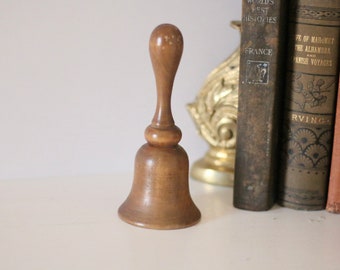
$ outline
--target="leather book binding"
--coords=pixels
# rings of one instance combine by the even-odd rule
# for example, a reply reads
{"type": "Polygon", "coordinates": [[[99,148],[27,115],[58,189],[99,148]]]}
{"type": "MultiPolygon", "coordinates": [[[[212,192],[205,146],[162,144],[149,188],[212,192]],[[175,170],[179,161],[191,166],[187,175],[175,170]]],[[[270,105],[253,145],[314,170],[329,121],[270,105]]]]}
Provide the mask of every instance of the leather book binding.
{"type": "MultiPolygon", "coordinates": [[[[328,191],[328,195],[326,209],[328,212],[340,214],[340,90],[338,89],[338,93],[337,104],[335,124],[333,145],[331,165],[328,191]]],[[[340,81],[337,86],[340,88],[340,81]]]]}
{"type": "Polygon", "coordinates": [[[282,81],[281,77],[284,58],[284,48],[286,3],[282,0],[257,1],[253,0],[242,0],[242,9],[241,41],[240,50],[240,71],[237,128],[237,136],[235,166],[235,174],[233,204],[237,208],[253,211],[261,211],[268,210],[275,202],[275,178],[277,154],[278,119],[280,108],[281,99],[280,95],[282,91],[281,87],[282,81]]]}
{"type": "Polygon", "coordinates": [[[304,210],[319,210],[325,208],[327,195],[333,135],[336,95],[338,87],[339,63],[340,0],[292,0],[289,5],[289,9],[287,66],[284,107],[284,120],[281,146],[282,144],[282,152],[278,198],[278,202],[282,205],[290,208],[304,210]]]}

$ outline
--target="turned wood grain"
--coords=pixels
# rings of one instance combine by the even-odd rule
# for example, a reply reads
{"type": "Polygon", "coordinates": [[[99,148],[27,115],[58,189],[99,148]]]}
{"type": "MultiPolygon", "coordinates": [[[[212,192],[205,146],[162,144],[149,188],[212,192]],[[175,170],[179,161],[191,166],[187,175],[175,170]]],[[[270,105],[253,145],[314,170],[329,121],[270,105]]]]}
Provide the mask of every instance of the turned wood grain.
{"type": "Polygon", "coordinates": [[[138,151],[135,159],[134,178],[132,188],[126,200],[118,210],[120,218],[130,224],[142,227],[156,229],[177,229],[187,227],[196,224],[200,219],[200,212],[190,197],[188,178],[189,164],[187,153],[179,144],[182,135],[181,131],[175,124],[171,110],[171,97],[174,80],[179,65],[183,50],[183,36],[178,28],[169,24],[162,24],[154,29],[150,37],[149,46],[150,55],[155,77],[157,93],[157,103],[155,113],[151,123],[145,130],[145,138],[147,142],[138,151]]]}

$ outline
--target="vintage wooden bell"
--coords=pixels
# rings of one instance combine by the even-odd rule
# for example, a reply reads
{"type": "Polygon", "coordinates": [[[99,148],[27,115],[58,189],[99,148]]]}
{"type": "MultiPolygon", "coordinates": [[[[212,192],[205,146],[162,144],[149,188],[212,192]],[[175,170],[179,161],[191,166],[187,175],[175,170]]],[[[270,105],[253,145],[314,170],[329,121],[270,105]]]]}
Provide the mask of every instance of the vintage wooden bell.
{"type": "Polygon", "coordinates": [[[154,29],[151,35],[149,43],[149,49],[156,81],[157,93],[157,107],[152,122],[145,130],[145,138],[147,143],[142,146],[136,154],[133,184],[129,195],[118,211],[121,219],[130,224],[142,227],[156,229],[177,229],[187,227],[195,224],[200,220],[201,214],[190,196],[188,178],[189,164],[188,157],[184,149],[178,144],[182,136],[181,130],[175,125],[171,110],[171,96],[174,79],[181,57],[183,49],[183,37],[178,28],[170,24],[162,24],[154,29]]]}

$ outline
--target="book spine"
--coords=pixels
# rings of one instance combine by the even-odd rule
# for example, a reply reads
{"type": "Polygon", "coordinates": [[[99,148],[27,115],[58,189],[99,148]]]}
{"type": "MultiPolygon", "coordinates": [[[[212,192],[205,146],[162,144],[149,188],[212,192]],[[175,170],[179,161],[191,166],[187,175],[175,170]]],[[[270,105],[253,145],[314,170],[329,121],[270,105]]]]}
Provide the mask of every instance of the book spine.
{"type": "Polygon", "coordinates": [[[327,203],[326,208],[328,212],[340,214],[340,156],[340,89],[340,80],[338,86],[338,90],[337,105],[335,122],[334,135],[332,155],[330,174],[327,203]]]}
{"type": "Polygon", "coordinates": [[[274,183],[276,168],[278,116],[280,102],[281,82],[279,78],[284,59],[283,55],[285,31],[285,11],[286,3],[282,0],[242,0],[242,13],[240,57],[239,101],[238,105],[237,134],[233,204],[237,208],[254,211],[261,211],[268,210],[274,203],[275,198],[274,183]]]}
{"type": "Polygon", "coordinates": [[[282,152],[278,198],[279,204],[295,209],[310,210],[319,210],[325,208],[326,203],[333,133],[336,96],[339,72],[339,43],[340,17],[339,0],[291,0],[289,9],[287,66],[284,109],[284,129],[282,144],[282,152]]]}

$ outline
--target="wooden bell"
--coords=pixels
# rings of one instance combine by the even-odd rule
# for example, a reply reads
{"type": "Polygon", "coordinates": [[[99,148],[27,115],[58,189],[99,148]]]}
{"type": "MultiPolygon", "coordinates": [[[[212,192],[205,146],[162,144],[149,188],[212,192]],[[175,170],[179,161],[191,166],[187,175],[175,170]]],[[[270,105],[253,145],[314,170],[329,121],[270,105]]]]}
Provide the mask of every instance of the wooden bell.
{"type": "Polygon", "coordinates": [[[120,218],[130,224],[142,227],[156,229],[177,229],[187,227],[195,224],[199,221],[201,216],[200,212],[193,202],[190,196],[188,178],[189,164],[188,157],[184,149],[178,144],[182,136],[181,130],[175,125],[171,111],[171,96],[173,83],[183,50],[183,37],[178,28],[169,24],[162,24],[154,29],[151,35],[149,43],[149,49],[156,81],[157,93],[157,107],[152,122],[145,130],[145,138],[147,143],[142,146],[136,154],[133,184],[129,195],[118,211],[120,218]]]}

